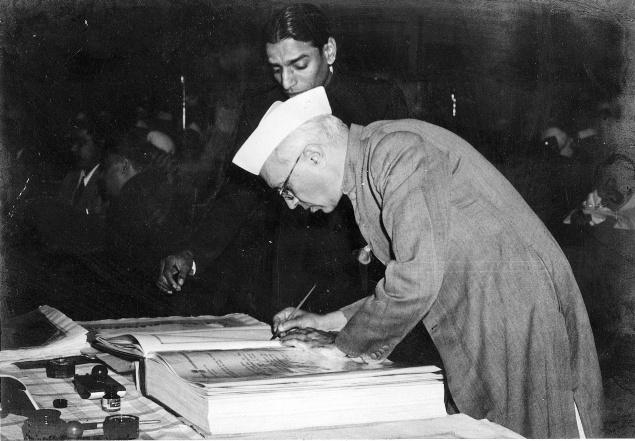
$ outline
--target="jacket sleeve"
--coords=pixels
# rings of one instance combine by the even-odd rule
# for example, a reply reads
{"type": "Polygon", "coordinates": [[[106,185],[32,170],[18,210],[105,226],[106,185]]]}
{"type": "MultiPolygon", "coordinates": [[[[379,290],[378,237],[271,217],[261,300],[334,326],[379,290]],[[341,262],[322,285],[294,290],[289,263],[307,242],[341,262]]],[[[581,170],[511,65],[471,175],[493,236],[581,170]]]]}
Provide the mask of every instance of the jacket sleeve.
{"type": "Polygon", "coordinates": [[[197,271],[205,271],[221,254],[235,238],[246,221],[255,211],[262,208],[266,190],[263,184],[257,180],[258,176],[245,176],[246,172],[241,171],[232,165],[228,171],[228,176],[227,180],[220,190],[216,198],[211,204],[201,218],[186,248],[190,249],[193,253],[197,267],[197,271]]]}
{"type": "Polygon", "coordinates": [[[187,245],[183,247],[192,251],[197,267],[197,271],[203,272],[209,268],[235,238],[246,221],[256,210],[262,209],[267,189],[259,177],[242,170],[231,163],[234,153],[256,127],[255,122],[257,118],[249,113],[249,106],[245,105],[242,109],[233,146],[226,159],[224,183],[216,196],[202,216],[187,245]]]}
{"type": "Polygon", "coordinates": [[[387,263],[385,277],[376,285],[375,294],[342,310],[349,320],[336,339],[336,346],[348,355],[355,356],[365,355],[378,359],[386,358],[399,342],[429,310],[436,299],[444,276],[448,231],[449,199],[449,159],[445,153],[426,145],[419,136],[409,133],[397,132],[386,136],[380,141],[371,158],[368,186],[374,191],[380,204],[384,229],[391,243],[392,259],[387,263]]]}

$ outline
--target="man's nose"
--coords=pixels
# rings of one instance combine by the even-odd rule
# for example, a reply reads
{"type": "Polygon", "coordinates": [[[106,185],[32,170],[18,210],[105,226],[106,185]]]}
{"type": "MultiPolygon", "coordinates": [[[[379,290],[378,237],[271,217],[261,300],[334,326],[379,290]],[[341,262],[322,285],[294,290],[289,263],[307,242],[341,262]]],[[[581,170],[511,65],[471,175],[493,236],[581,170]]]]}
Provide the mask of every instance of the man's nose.
{"type": "Polygon", "coordinates": [[[286,68],[282,70],[282,84],[283,89],[288,91],[289,90],[294,86],[296,82],[295,80],[295,76],[291,69],[286,68]]]}

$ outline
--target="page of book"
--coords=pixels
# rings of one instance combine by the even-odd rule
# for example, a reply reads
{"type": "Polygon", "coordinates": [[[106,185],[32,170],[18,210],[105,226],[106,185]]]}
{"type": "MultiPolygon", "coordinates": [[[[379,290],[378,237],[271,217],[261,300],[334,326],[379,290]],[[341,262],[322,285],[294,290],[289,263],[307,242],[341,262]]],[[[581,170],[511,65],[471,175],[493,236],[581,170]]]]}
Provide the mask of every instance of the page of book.
{"type": "Polygon", "coordinates": [[[326,357],[315,351],[308,351],[300,349],[280,346],[280,342],[273,342],[279,347],[241,349],[237,350],[195,351],[181,351],[157,353],[152,356],[166,365],[179,377],[186,381],[204,386],[209,384],[216,385],[220,383],[243,382],[248,381],[251,386],[279,381],[284,382],[294,377],[309,375],[343,372],[350,372],[385,368],[393,363],[362,364],[345,357],[326,357]],[[266,382],[259,383],[253,380],[266,379],[266,382]]]}
{"type": "Polygon", "coordinates": [[[270,340],[272,336],[270,326],[244,314],[232,314],[225,316],[206,316],[186,318],[173,317],[156,319],[141,319],[141,323],[137,326],[128,319],[88,323],[90,342],[107,351],[137,357],[144,357],[154,352],[185,350],[191,351],[202,350],[232,349],[248,347],[267,347],[278,346],[276,342],[270,340]]]}
{"type": "Polygon", "coordinates": [[[147,333],[168,332],[209,328],[217,328],[255,326],[260,326],[266,328],[270,326],[246,314],[240,313],[233,313],[221,316],[215,316],[207,315],[192,317],[186,317],[176,316],[152,318],[130,318],[112,319],[93,321],[77,322],[91,333],[97,334],[104,338],[107,338],[119,335],[147,333]]]}

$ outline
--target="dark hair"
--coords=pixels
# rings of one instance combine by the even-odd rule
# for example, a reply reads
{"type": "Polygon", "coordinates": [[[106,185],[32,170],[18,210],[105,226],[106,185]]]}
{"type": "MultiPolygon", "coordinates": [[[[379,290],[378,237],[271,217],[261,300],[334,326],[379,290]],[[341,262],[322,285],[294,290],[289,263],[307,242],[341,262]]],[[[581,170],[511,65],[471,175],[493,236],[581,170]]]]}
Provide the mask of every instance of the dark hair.
{"type": "Polygon", "coordinates": [[[121,136],[118,136],[114,144],[107,150],[107,155],[112,155],[127,159],[138,169],[144,169],[152,163],[155,153],[157,149],[147,139],[147,130],[135,128],[121,136]]]}
{"type": "Polygon", "coordinates": [[[310,43],[320,50],[328,42],[328,38],[331,36],[328,24],[328,19],[318,7],[312,4],[306,3],[298,3],[289,5],[278,11],[272,16],[265,26],[264,31],[264,38],[267,43],[277,43],[282,40],[290,38],[295,40],[310,43]]]}

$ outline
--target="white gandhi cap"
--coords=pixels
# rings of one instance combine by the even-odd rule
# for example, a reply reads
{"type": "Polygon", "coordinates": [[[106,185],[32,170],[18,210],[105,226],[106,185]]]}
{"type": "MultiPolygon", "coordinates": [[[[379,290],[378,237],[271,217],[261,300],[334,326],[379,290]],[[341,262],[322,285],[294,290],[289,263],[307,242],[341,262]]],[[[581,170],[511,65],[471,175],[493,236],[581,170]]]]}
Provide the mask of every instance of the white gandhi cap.
{"type": "Polygon", "coordinates": [[[278,101],[273,104],[261,120],[258,126],[241,147],[233,158],[232,162],[241,168],[253,174],[258,174],[266,160],[279,144],[292,132],[301,125],[313,118],[318,116],[332,113],[324,87],[320,86],[295,96],[283,102],[278,101]]]}

